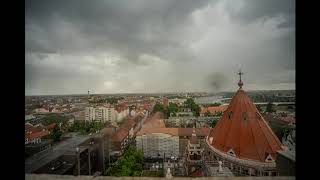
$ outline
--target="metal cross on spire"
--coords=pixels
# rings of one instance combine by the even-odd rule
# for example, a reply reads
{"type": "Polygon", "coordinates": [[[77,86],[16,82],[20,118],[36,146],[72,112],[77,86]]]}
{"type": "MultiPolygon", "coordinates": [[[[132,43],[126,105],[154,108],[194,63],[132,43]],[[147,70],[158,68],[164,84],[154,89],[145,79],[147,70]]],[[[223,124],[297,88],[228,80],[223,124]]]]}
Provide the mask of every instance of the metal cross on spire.
{"type": "Polygon", "coordinates": [[[240,78],[239,83],[238,81],[238,85],[241,89],[243,85],[243,83],[241,77],[243,75],[243,71],[242,73],[241,68],[238,73],[238,74],[240,78]]]}
{"type": "Polygon", "coordinates": [[[238,74],[240,77],[240,82],[241,80],[241,75],[243,75],[243,71],[242,73],[241,68],[238,73],[238,74]]]}

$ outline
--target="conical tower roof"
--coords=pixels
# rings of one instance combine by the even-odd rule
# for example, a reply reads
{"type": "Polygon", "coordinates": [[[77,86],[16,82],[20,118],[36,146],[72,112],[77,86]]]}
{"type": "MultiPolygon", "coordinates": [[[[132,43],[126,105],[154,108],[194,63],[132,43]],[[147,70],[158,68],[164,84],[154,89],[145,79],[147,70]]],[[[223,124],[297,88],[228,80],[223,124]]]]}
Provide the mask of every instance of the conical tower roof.
{"type": "Polygon", "coordinates": [[[238,158],[243,159],[256,160],[254,161],[266,162],[275,160],[277,151],[282,149],[282,144],[264,119],[250,99],[242,88],[243,83],[240,78],[239,85],[239,89],[233,97],[226,111],[216,125],[211,131],[208,138],[210,145],[219,150],[225,153],[233,155],[238,158]]]}

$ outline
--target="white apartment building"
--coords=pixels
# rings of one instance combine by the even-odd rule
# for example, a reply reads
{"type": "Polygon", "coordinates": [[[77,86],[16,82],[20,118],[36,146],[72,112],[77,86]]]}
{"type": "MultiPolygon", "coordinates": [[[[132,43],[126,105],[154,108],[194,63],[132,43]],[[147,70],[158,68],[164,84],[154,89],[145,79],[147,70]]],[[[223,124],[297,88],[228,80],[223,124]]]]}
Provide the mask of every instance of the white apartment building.
{"type": "Polygon", "coordinates": [[[107,122],[107,121],[111,122],[115,121],[117,117],[117,113],[113,107],[95,107],[97,108],[91,107],[86,107],[85,110],[85,120],[87,121],[91,121],[95,120],[98,121],[107,122]]]}
{"type": "Polygon", "coordinates": [[[139,149],[143,150],[144,154],[145,157],[152,158],[158,158],[159,156],[163,158],[163,156],[170,157],[172,156],[177,157],[179,156],[179,136],[165,133],[149,133],[147,134],[138,134],[136,138],[136,147],[139,149]]]}

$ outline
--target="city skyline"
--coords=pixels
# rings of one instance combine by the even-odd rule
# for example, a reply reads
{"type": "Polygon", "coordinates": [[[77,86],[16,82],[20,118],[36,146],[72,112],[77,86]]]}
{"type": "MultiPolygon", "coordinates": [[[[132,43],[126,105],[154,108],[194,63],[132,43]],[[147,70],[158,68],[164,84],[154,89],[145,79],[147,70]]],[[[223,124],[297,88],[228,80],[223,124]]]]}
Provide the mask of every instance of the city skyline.
{"type": "Polygon", "coordinates": [[[25,95],[42,95],[85,94],[89,89],[92,94],[147,93],[199,91],[204,92],[233,91],[239,78],[235,75],[240,67],[244,72],[243,81],[245,90],[274,90],[295,89],[295,1],[232,1],[227,0],[207,1],[152,1],[138,0],[134,1],[53,1],[27,1],[25,9],[25,33],[26,37],[25,62],[25,95]]]}

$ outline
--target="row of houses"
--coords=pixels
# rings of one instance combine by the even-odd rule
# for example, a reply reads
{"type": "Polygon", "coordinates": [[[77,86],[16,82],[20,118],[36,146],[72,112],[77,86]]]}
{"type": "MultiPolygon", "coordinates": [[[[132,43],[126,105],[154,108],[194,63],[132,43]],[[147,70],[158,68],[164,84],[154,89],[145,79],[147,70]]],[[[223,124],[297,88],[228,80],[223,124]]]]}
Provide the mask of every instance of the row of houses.
{"type": "Polygon", "coordinates": [[[31,123],[25,123],[25,145],[28,144],[34,144],[41,143],[42,138],[45,136],[49,135],[50,131],[51,130],[56,126],[55,122],[47,126],[42,125],[41,123],[36,125],[32,125],[31,123]]]}
{"type": "MultiPolygon", "coordinates": [[[[179,157],[184,157],[185,149],[187,146],[188,141],[192,136],[193,128],[166,128],[160,127],[162,128],[144,128],[139,131],[136,136],[136,148],[143,150],[145,158],[157,158],[165,156],[172,157],[170,156],[179,157]]],[[[195,128],[196,133],[199,139],[204,142],[205,137],[209,135],[210,129],[208,128],[195,128]]]]}
{"type": "Polygon", "coordinates": [[[35,114],[36,113],[41,113],[39,114],[44,113],[42,114],[51,113],[67,113],[72,112],[77,110],[78,109],[74,106],[76,105],[70,104],[65,104],[61,105],[57,104],[52,104],[54,105],[44,105],[40,108],[38,108],[34,109],[35,114]]]}
{"type": "Polygon", "coordinates": [[[222,105],[218,106],[213,106],[205,107],[201,107],[200,116],[203,117],[208,115],[208,114],[212,115],[216,115],[218,113],[222,113],[227,110],[228,105],[222,105]]]}

